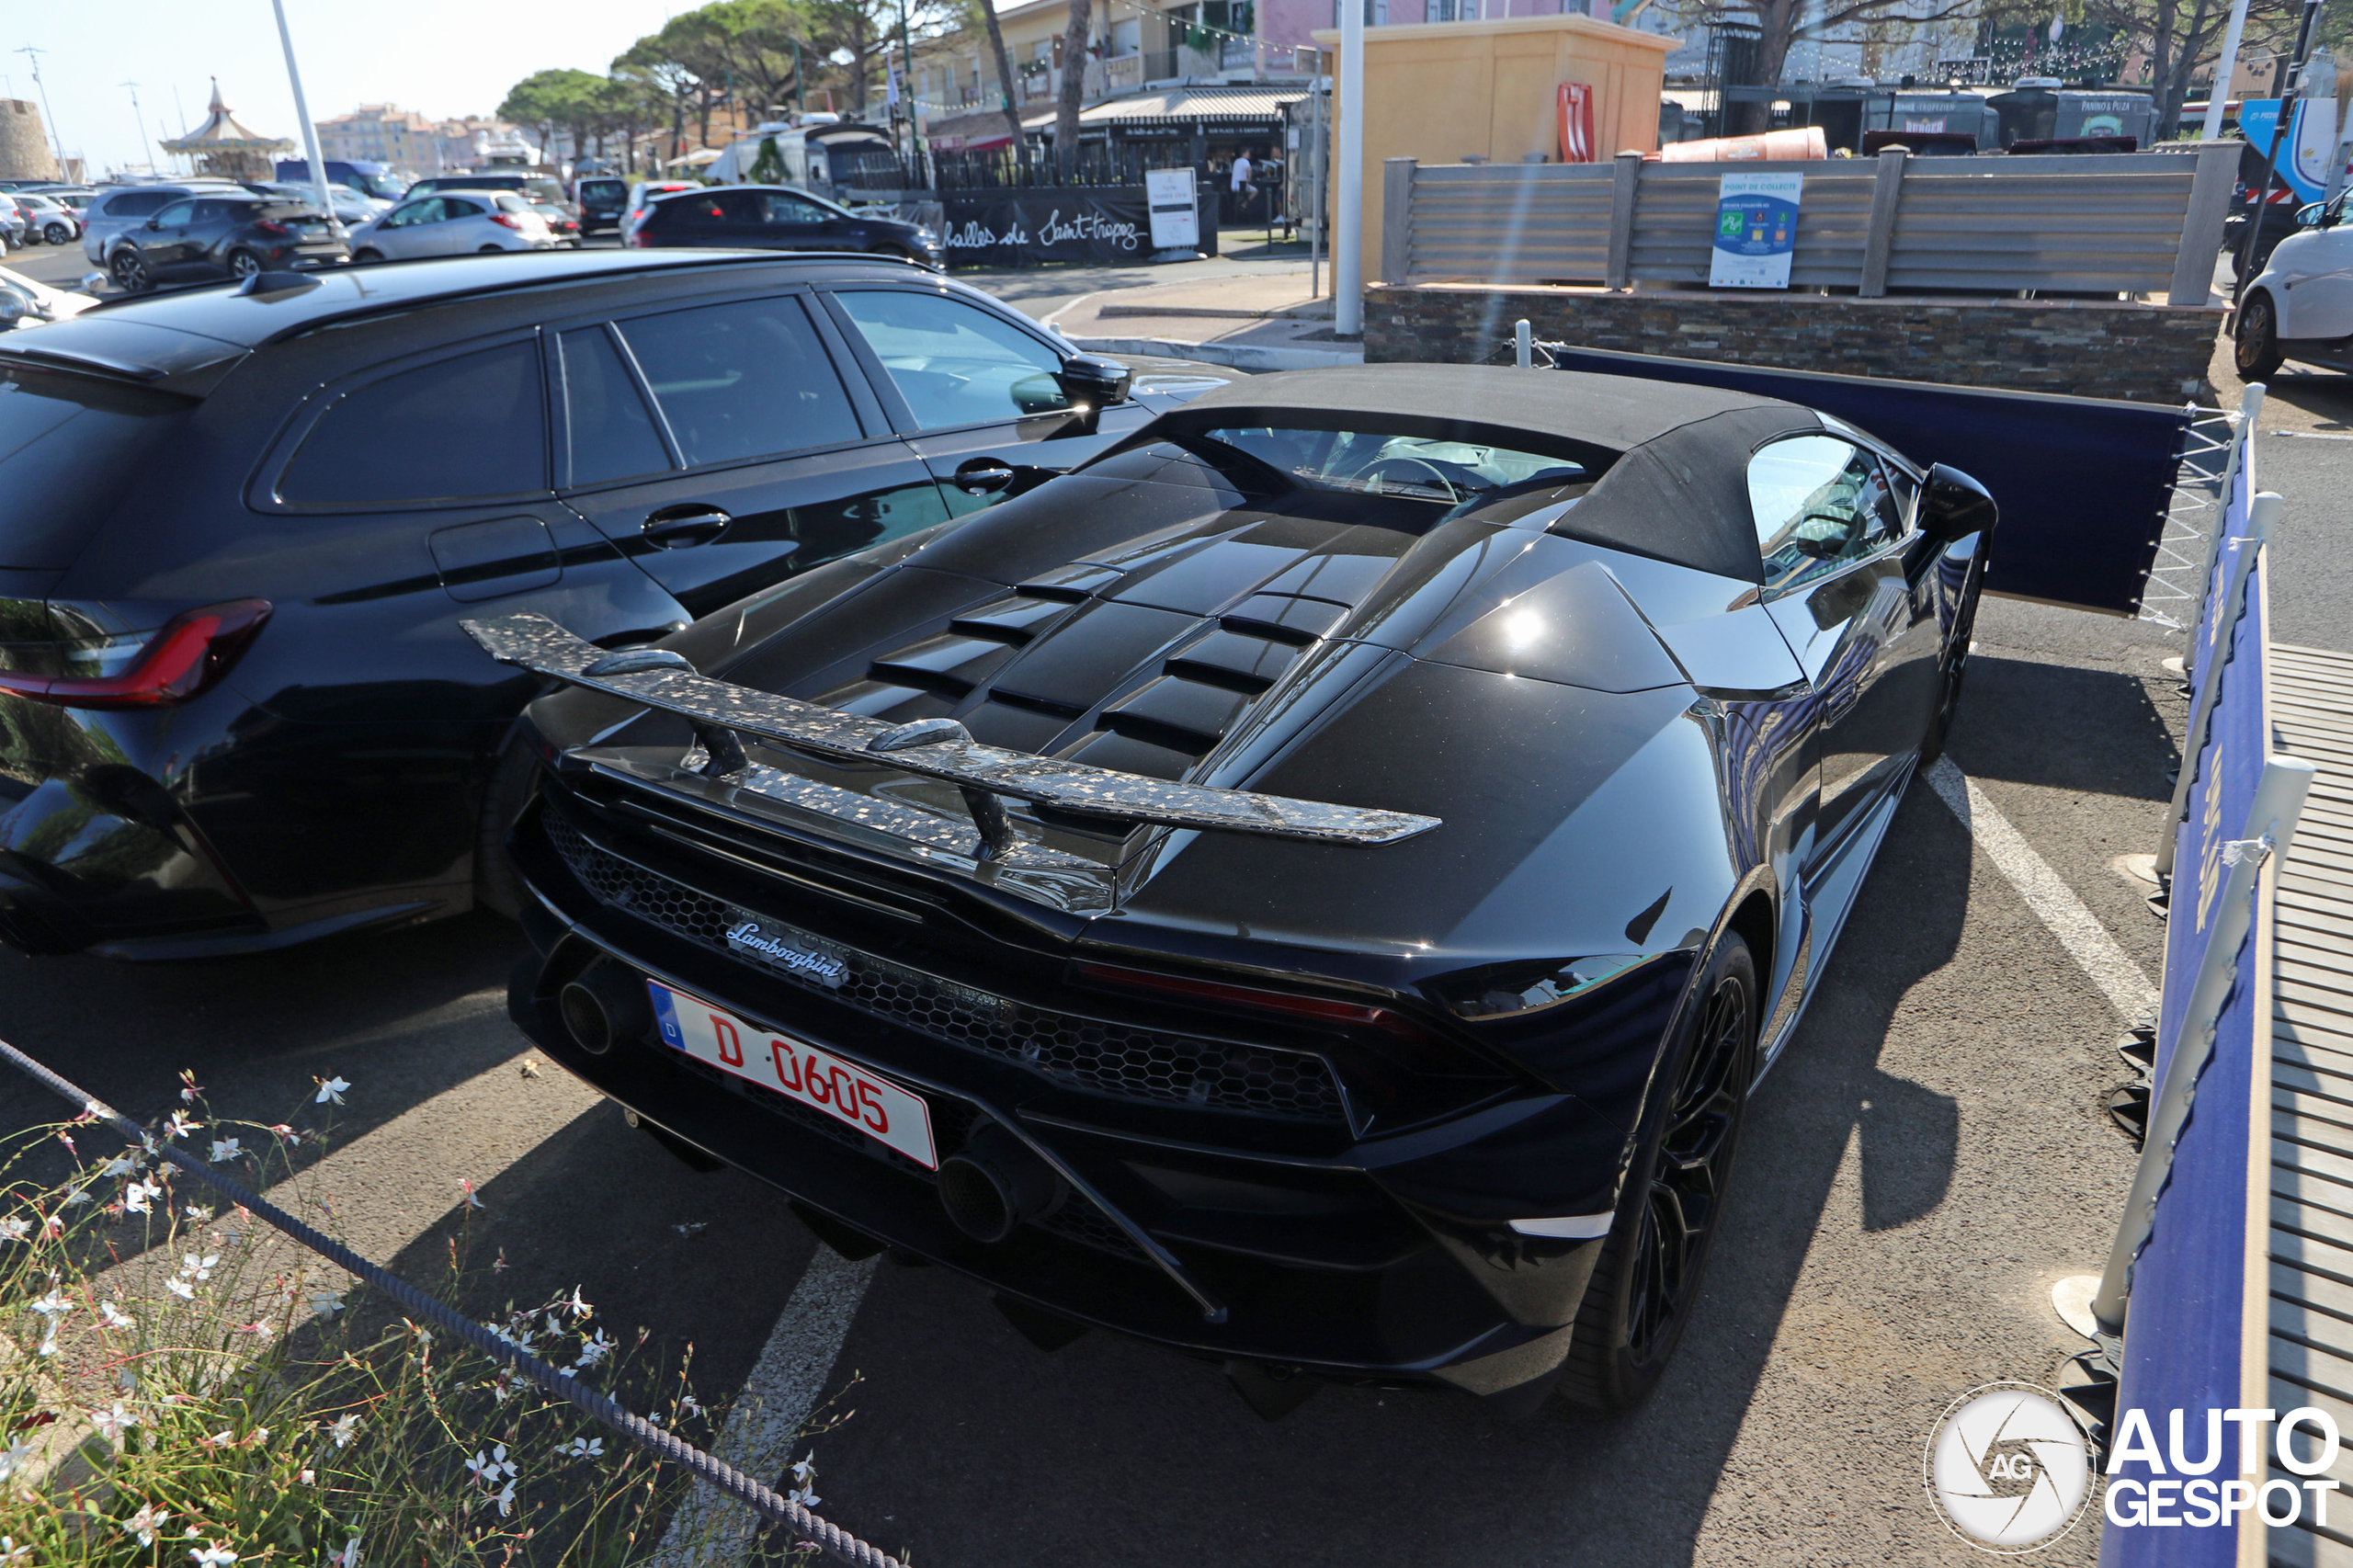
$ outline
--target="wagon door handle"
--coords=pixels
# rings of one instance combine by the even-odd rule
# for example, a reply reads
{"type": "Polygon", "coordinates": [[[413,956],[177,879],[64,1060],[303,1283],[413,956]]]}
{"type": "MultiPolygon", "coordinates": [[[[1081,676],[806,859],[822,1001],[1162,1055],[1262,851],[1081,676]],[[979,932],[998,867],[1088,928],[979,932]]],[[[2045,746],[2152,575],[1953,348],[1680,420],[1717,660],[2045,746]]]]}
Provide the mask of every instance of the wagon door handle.
{"type": "Polygon", "coordinates": [[[1017,476],[1015,468],[995,457],[980,457],[966,460],[955,472],[953,483],[968,495],[978,496],[1001,492],[1012,486],[1017,476]]]}
{"type": "Polygon", "coordinates": [[[710,543],[720,538],[733,522],[730,514],[708,506],[695,505],[660,509],[650,515],[642,527],[642,538],[659,549],[677,549],[710,543]]]}

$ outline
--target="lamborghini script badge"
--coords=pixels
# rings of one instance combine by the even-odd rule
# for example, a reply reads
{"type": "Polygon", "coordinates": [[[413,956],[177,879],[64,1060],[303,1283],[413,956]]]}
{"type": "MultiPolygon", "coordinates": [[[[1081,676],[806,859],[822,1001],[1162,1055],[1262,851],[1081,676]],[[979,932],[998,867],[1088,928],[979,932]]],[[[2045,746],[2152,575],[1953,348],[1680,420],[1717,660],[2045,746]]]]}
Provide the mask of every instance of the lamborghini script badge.
{"type": "Polygon", "coordinates": [[[838,988],[847,977],[847,966],[837,957],[801,947],[772,934],[765,933],[757,923],[746,920],[728,928],[725,937],[732,949],[771,966],[807,975],[830,988],[838,988]]]}

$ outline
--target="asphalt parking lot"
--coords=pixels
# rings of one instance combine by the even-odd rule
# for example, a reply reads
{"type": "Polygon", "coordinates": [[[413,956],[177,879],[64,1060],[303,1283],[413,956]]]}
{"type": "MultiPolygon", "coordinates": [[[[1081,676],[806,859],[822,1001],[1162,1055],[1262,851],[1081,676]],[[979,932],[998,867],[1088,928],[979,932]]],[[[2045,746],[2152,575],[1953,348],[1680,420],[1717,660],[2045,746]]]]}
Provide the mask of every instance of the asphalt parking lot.
{"type": "MultiPolygon", "coordinates": [[[[1922,1495],[1920,1450],[1935,1415],[1958,1393],[1999,1377],[2040,1381],[2080,1345],[2050,1311],[2050,1285],[2102,1261],[2133,1158],[2097,1105],[2121,1074],[2110,1047],[2125,1021],[1929,787],[1914,784],[1810,1018],[1757,1096],[1728,1232],[1680,1359],[1644,1409],[1607,1420],[1563,1406],[1509,1424],[1455,1396],[1326,1391],[1275,1426],[1249,1413],[1214,1369],[1096,1334],[1050,1357],[1014,1334],[976,1290],[938,1269],[878,1267],[822,1378],[847,1418],[815,1443],[824,1515],[886,1549],[934,1564],[1582,1564],[1976,1562],[1922,1495]]],[[[320,1172],[354,1244],[414,1278],[438,1272],[468,1180],[481,1188],[473,1244],[506,1254],[501,1292],[521,1301],[579,1284],[608,1323],[693,1349],[696,1383],[710,1397],[744,1384],[818,1249],[777,1196],[743,1176],[691,1174],[562,1074],[538,1066],[502,1011],[513,928],[484,916],[226,963],[155,968],[0,955],[0,1034],[139,1116],[176,1108],[178,1072],[191,1069],[222,1114],[310,1123],[313,1077],[348,1079],[336,1150],[320,1172]]],[[[1989,600],[1950,757],[2151,979],[2162,933],[2112,859],[2154,847],[2184,707],[2161,663],[2181,644],[2152,627],[1989,600]]],[[[2260,474],[2289,499],[2273,569],[2277,636],[2352,649],[2353,380],[2288,375],[2274,389],[2260,474]]],[[[38,1091],[0,1082],[0,1125],[21,1126],[59,1113],[38,1091]]],[[[2043,1560],[2088,1564],[2098,1539],[2090,1518],[2043,1560]]]]}

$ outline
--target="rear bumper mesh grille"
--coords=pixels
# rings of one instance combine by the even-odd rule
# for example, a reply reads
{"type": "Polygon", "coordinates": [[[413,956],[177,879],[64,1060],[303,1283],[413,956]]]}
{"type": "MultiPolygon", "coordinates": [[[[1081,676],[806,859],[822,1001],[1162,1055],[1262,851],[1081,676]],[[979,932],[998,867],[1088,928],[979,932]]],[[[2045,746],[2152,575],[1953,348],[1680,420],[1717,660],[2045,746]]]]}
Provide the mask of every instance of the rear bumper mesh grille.
{"type": "Polygon", "coordinates": [[[550,842],[579,881],[598,898],[698,944],[754,964],[728,943],[727,931],[756,917],[761,931],[840,960],[847,971],[839,987],[826,987],[800,971],[762,964],[760,971],[930,1038],[1030,1068],[1059,1084],[1114,1096],[1346,1126],[1346,1108],[1327,1062],[1314,1054],[1197,1039],[1051,1011],[969,988],[758,916],[626,860],[593,843],[553,805],[541,815],[550,842]]]}

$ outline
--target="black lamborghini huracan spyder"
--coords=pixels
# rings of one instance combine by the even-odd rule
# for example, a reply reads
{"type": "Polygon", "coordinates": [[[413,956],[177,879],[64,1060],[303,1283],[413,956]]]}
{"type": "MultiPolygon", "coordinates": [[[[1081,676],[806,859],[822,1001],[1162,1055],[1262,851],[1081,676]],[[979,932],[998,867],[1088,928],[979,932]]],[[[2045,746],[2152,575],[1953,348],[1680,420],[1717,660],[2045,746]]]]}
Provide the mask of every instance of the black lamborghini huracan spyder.
{"type": "Polygon", "coordinates": [[[1378,366],[1265,376],[1208,392],[1077,469],[970,518],[826,565],[642,650],[610,654],[532,615],[469,622],[490,654],[563,681],[523,720],[543,775],[510,845],[536,903],[511,1011],[540,1045],[689,1161],[728,1161],[782,1187],[818,1235],[854,1256],[891,1247],[982,1280],[1014,1324],[1049,1346],[1097,1324],[1222,1361],[1254,1406],[1279,1415],[1318,1381],[1449,1384],[1524,1411],[1552,1391],[1613,1407],[1647,1392],[1686,1325],[1721,1218],[1750,1086],[1790,1036],[1906,783],[1952,720],[1995,511],[1982,487],[1800,405],[1638,379],[1448,366],[1378,366]]]}

